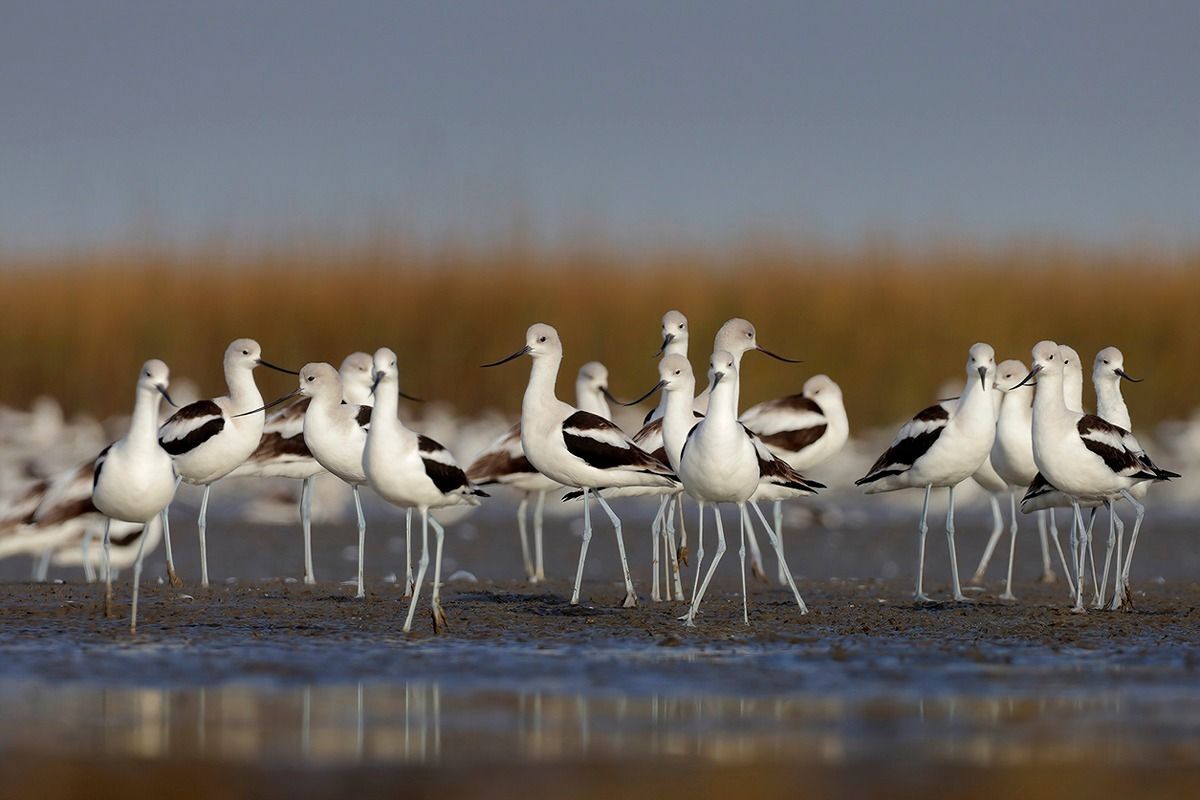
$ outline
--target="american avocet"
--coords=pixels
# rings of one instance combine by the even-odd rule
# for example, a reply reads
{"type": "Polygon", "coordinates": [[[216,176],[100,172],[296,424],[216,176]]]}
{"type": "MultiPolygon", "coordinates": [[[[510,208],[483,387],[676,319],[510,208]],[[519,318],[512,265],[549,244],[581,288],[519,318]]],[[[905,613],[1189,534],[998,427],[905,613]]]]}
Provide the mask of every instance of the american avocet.
{"type": "MultiPolygon", "coordinates": [[[[730,352],[718,351],[712,355],[708,414],[694,426],[680,403],[678,410],[670,409],[664,419],[664,435],[677,444],[682,427],[690,427],[679,453],[678,472],[685,489],[699,504],[697,579],[702,568],[703,511],[706,504],[713,504],[718,536],[718,545],[706,574],[695,590],[686,619],[687,626],[694,626],[696,614],[726,547],[719,506],[723,503],[733,503],[738,511],[741,536],[740,556],[744,622],[748,623],[748,600],[745,577],[746,529],[749,523],[746,504],[765,480],[809,493],[815,493],[815,488],[769,452],[737,419],[736,404],[738,373],[736,359],[730,352]]],[[[768,534],[781,560],[783,556],[776,537],[764,519],[768,534]]],[[[674,367],[686,375],[686,368],[681,363],[674,367]]],[[[805,608],[797,590],[797,600],[803,613],[805,608]]],[[[686,388],[686,379],[680,382],[686,388]]]]}
{"type": "Polygon", "coordinates": [[[396,353],[385,347],[376,351],[373,357],[375,406],[372,412],[363,457],[363,467],[368,484],[388,502],[403,508],[415,508],[421,513],[422,531],[422,550],[415,578],[412,596],[403,630],[410,632],[421,587],[429,560],[428,543],[428,527],[433,524],[436,540],[436,554],[431,596],[431,610],[435,632],[442,632],[447,622],[440,603],[440,586],[444,531],[436,519],[430,517],[429,510],[462,504],[475,505],[487,494],[473,486],[450,452],[435,441],[408,429],[398,418],[399,391],[396,353]]]}
{"type": "MultiPolygon", "coordinates": [[[[316,583],[312,560],[311,535],[312,492],[314,479],[326,470],[314,456],[303,435],[309,399],[305,399],[286,406],[266,418],[260,443],[250,457],[232,472],[228,477],[271,477],[296,479],[302,482],[299,506],[304,545],[304,583],[310,585],[316,583]]],[[[355,352],[344,358],[339,371],[342,401],[352,405],[370,405],[371,373],[372,363],[370,354],[355,352]]]]}
{"type": "Polygon", "coordinates": [[[1033,348],[1033,366],[1023,383],[1036,380],[1032,429],[1034,458],[1040,472],[1049,483],[1071,499],[1076,529],[1079,533],[1079,544],[1074,549],[1076,603],[1073,611],[1084,612],[1083,598],[1084,564],[1088,532],[1081,520],[1080,501],[1103,502],[1122,495],[1137,509],[1141,506],[1129,490],[1143,481],[1168,480],[1179,475],[1161,469],[1152,462],[1130,432],[1098,417],[1069,410],[1063,396],[1063,360],[1058,345],[1050,341],[1041,341],[1033,348]]]}
{"type": "Polygon", "coordinates": [[[918,602],[929,602],[923,590],[923,572],[929,498],[933,487],[946,487],[948,491],[946,529],[955,601],[965,601],[959,580],[954,539],[954,488],[972,475],[990,452],[995,437],[996,423],[990,391],[995,371],[994,350],[989,344],[977,343],[970,348],[966,369],[968,381],[952,414],[938,404],[925,409],[902,427],[890,446],[856,485],[865,486],[867,494],[909,488],[925,488],[925,494],[919,527],[919,555],[915,596],[918,602]]]}
{"type": "MultiPolygon", "coordinates": [[[[1072,502],[1066,495],[1056,490],[1039,474],[1035,474],[1033,480],[1029,482],[1020,506],[1022,513],[1044,511],[1048,526],[1048,537],[1052,541],[1059,556],[1069,594],[1073,598],[1075,594],[1074,582],[1060,541],[1054,508],[1070,508],[1072,502]]],[[[1063,387],[1064,401],[1068,409],[1082,414],[1083,378],[1080,358],[1074,349],[1065,345],[1059,345],[1063,368],[1063,387]]],[[[1039,534],[1043,534],[1043,562],[1048,561],[1048,551],[1042,526],[1039,521],[1039,534]]],[[[1054,583],[1044,567],[1042,583],[1054,583]]],[[[1074,530],[1074,518],[1070,525],[1074,530]]],[[[1032,421],[1032,407],[1029,414],[1032,421]]]]}
{"type": "MultiPolygon", "coordinates": [[[[168,393],[169,372],[165,362],[153,359],[144,363],[139,374],[133,412],[128,433],[103,451],[95,461],[92,498],[95,506],[106,518],[102,545],[105,580],[105,615],[111,614],[112,574],[109,563],[111,520],[147,525],[169,505],[174,495],[176,485],[172,459],[157,442],[158,408],[162,399],[174,406],[168,393]]],[[[130,629],[136,631],[137,603],[142,561],[142,549],[147,537],[141,536],[133,579],[133,596],[130,629]]]]}
{"type": "MultiPolygon", "coordinates": [[[[817,375],[808,379],[803,386],[801,393],[761,403],[752,407],[741,415],[741,421],[762,440],[771,452],[799,472],[810,470],[825,462],[840,451],[848,439],[849,425],[840,386],[826,375],[817,375]]],[[[774,533],[782,545],[782,500],[774,502],[774,533]]],[[[781,584],[787,583],[784,568],[780,563],[777,577],[781,584]]]]}
{"type": "MultiPolygon", "coordinates": [[[[466,470],[469,479],[477,486],[497,484],[507,486],[523,494],[517,509],[519,536],[524,566],[529,582],[535,584],[545,580],[544,564],[543,525],[545,493],[562,488],[561,484],[551,480],[537,471],[525,456],[521,444],[521,423],[517,423],[481,451],[466,470]],[[531,495],[536,495],[533,517],[534,539],[533,557],[531,558],[527,527],[526,513],[531,495]]],[[[611,420],[611,411],[607,401],[613,399],[608,389],[608,370],[602,363],[593,361],[580,368],[576,381],[576,395],[577,407],[611,420]]]]}
{"type": "MultiPolygon", "coordinates": [[[[1004,482],[1009,495],[1011,513],[1009,558],[1005,592],[1001,595],[1002,599],[1016,599],[1012,592],[1012,580],[1016,537],[1018,526],[1016,515],[1018,489],[1022,492],[1035,478],[1037,471],[1033,458],[1031,429],[1033,390],[1031,385],[1018,385],[1028,371],[1024,363],[1018,360],[1006,360],[997,367],[996,387],[1002,394],[996,437],[989,460],[996,473],[1004,482]]],[[[1047,511],[1041,509],[1038,513],[1038,524],[1042,547],[1043,579],[1055,580],[1047,543],[1047,511]]],[[[999,537],[994,532],[986,547],[972,582],[981,582],[999,537]]],[[[1059,552],[1066,571],[1066,563],[1060,547],[1059,552]]]]}
{"type": "MultiPolygon", "coordinates": [[[[94,458],[75,467],[62,471],[30,488],[23,495],[21,506],[24,513],[6,520],[0,526],[0,559],[27,553],[35,558],[35,580],[44,580],[51,562],[60,563],[59,553],[64,546],[81,548],[86,553],[90,551],[92,540],[103,531],[107,519],[96,509],[92,499],[94,458]],[[27,505],[36,502],[34,509],[30,512],[27,505]]],[[[111,538],[124,537],[140,530],[141,526],[118,521],[112,524],[111,538]]],[[[86,581],[90,582],[96,579],[95,565],[100,559],[84,557],[75,562],[83,566],[86,581]]]]}
{"type": "MultiPolygon", "coordinates": [[[[218,398],[198,401],[181,408],[159,428],[159,443],[173,458],[179,480],[204,487],[198,520],[200,546],[202,586],[209,586],[206,549],[206,511],[212,484],[232,471],[254,452],[261,438],[265,419],[264,412],[244,413],[263,406],[263,399],[253,377],[253,370],[259,365],[293,375],[299,374],[261,359],[261,347],[253,339],[237,339],[226,348],[223,361],[225,377],[229,394],[218,398]]],[[[174,568],[170,544],[168,508],[163,511],[164,537],[169,578],[173,586],[181,585],[174,568]]]]}
{"type": "MultiPolygon", "coordinates": [[[[734,403],[735,409],[740,409],[740,373],[742,356],[749,351],[758,351],[774,359],[788,363],[802,363],[798,360],[781,356],[759,345],[755,325],[742,318],[731,318],[721,326],[714,338],[713,352],[727,352],[732,355],[739,374],[739,385],[735,390],[734,403]]],[[[751,554],[751,570],[756,577],[765,581],[766,577],[762,564],[761,552],[752,526],[747,532],[751,554]]],[[[710,376],[708,385],[694,400],[693,409],[703,414],[707,412],[708,400],[713,384],[710,376]]],[[[686,555],[686,539],[680,550],[686,555]]]]}
{"type": "MultiPolygon", "coordinates": [[[[686,358],[688,354],[688,344],[689,338],[687,317],[681,312],[673,309],[666,312],[663,316],[661,322],[662,343],[659,350],[654,355],[655,359],[671,355],[679,355],[686,358]]],[[[665,414],[667,398],[663,392],[656,407],[650,411],[643,421],[644,426],[655,420],[660,418],[665,414]]]]}
{"type": "Polygon", "coordinates": [[[521,438],[524,454],[538,471],[562,485],[584,489],[584,532],[571,603],[578,604],[586,556],[591,537],[590,498],[593,494],[613,524],[621,560],[626,591],[624,607],[635,607],[637,599],[629,572],[619,518],[596,489],[635,486],[669,486],[678,482],[669,467],[638,448],[620,428],[603,417],[577,409],[557,399],[553,388],[563,354],[561,340],[553,327],[538,322],[527,330],[525,346],[508,357],[484,366],[497,366],[527,354],[533,359],[529,382],[522,400],[521,438]]]}
{"type": "MultiPolygon", "coordinates": [[[[1117,347],[1106,347],[1098,353],[1093,364],[1093,381],[1097,402],[1097,415],[1103,419],[1126,430],[1132,430],[1131,417],[1121,390],[1121,380],[1139,383],[1142,379],[1132,377],[1124,370],[1124,355],[1117,347]]],[[[1107,505],[1110,516],[1110,533],[1106,553],[1103,575],[1098,592],[1098,608],[1103,606],[1112,553],[1115,544],[1116,552],[1115,588],[1111,608],[1116,610],[1129,601],[1128,578],[1131,559],[1143,519],[1144,508],[1135,505],[1136,516],[1128,550],[1122,561],[1122,552],[1124,527],[1110,500],[1107,505]],[[1113,526],[1116,530],[1114,540],[1113,526]]],[[[1130,488],[1130,494],[1139,501],[1143,500],[1151,483],[1145,482],[1130,488]]]]}

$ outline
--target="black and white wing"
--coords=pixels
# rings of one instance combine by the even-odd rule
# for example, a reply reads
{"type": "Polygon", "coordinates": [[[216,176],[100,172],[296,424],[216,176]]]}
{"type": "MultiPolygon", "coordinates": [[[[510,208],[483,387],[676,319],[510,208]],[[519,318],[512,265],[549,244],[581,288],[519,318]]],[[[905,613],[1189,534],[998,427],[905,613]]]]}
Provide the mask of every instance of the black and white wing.
{"type": "Polygon", "coordinates": [[[644,424],[644,425],[633,438],[633,443],[652,457],[664,463],[668,463],[668,457],[666,451],[663,430],[663,417],[644,424]]]}
{"type": "Polygon", "coordinates": [[[807,479],[783,460],[776,456],[756,434],[743,424],[743,429],[754,446],[758,462],[761,481],[778,486],[814,494],[820,489],[826,488],[824,484],[807,479]]]}
{"type": "Polygon", "coordinates": [[[1085,415],[1077,422],[1077,430],[1085,447],[1090,451],[1101,458],[1110,470],[1124,477],[1147,480],[1167,480],[1180,475],[1159,468],[1150,459],[1133,434],[1094,415],[1085,415]]]}
{"type": "Polygon", "coordinates": [[[34,525],[43,526],[56,525],[89,513],[99,513],[92,502],[92,495],[95,470],[95,460],[91,460],[53,477],[37,509],[30,520],[34,525]]]}
{"type": "Polygon", "coordinates": [[[442,494],[450,494],[456,492],[486,497],[486,493],[475,487],[449,451],[436,441],[424,435],[418,435],[418,449],[426,474],[442,494]]]}
{"type": "Polygon", "coordinates": [[[523,474],[534,474],[538,472],[528,460],[524,454],[521,442],[521,426],[518,422],[480,452],[466,470],[469,480],[478,485],[485,485],[500,482],[505,479],[523,474]]]}
{"type": "Polygon", "coordinates": [[[1022,512],[1027,513],[1026,505],[1047,495],[1060,491],[1050,483],[1039,470],[1030,484],[1021,502],[1022,512]]]}
{"type": "Polygon", "coordinates": [[[950,419],[950,412],[940,404],[925,408],[902,427],[889,447],[874,464],[865,476],[856,481],[856,485],[865,485],[889,476],[905,473],[920,457],[927,453],[940,436],[950,419]]]}
{"type": "Polygon", "coordinates": [[[159,429],[159,443],[169,455],[176,456],[189,452],[220,433],[225,428],[225,417],[220,407],[213,400],[201,400],[181,408],[166,421],[159,429]]]}
{"type": "Polygon", "coordinates": [[[667,464],[642,450],[616,425],[603,417],[583,411],[577,411],[562,422],[562,435],[568,452],[597,470],[624,469],[662,476],[673,480],[677,480],[667,464]]]}
{"type": "Polygon", "coordinates": [[[741,416],[740,421],[760,438],[772,450],[797,454],[821,439],[828,427],[828,421],[817,403],[801,394],[797,394],[761,403],[750,408],[741,416]]]}

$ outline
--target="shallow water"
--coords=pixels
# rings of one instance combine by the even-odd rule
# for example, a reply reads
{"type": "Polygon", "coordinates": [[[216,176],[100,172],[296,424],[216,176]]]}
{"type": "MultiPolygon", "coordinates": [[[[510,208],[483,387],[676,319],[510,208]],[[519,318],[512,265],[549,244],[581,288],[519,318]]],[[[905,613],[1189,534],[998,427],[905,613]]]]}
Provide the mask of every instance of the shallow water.
{"type": "MultiPolygon", "coordinates": [[[[669,782],[707,797],[746,768],[765,786],[792,787],[795,771],[827,771],[822,788],[882,790],[910,780],[935,789],[956,770],[1079,769],[1094,781],[1110,770],[1149,770],[1177,792],[1176,771],[1200,769],[1200,585],[1195,580],[1194,525],[1181,519],[1157,525],[1139,544],[1133,612],[1069,614],[1063,585],[1036,584],[1035,537],[1030,535],[1019,566],[1018,605],[996,600],[1001,584],[991,580],[973,603],[914,608],[908,575],[914,539],[908,527],[884,521],[871,528],[797,533],[790,542],[811,614],[800,617],[787,590],[752,582],[751,626],[742,625],[735,550],[730,550],[696,630],[675,620],[682,607],[645,600],[647,544],[626,533],[643,603],[635,610],[617,608],[623,590],[613,578],[612,542],[596,538],[583,607],[568,606],[569,582],[560,578],[536,589],[507,579],[520,567],[514,537],[504,516],[481,516],[447,544],[457,567],[471,569],[480,580],[450,580],[443,593],[450,631],[435,638],[423,603],[412,636],[399,631],[406,605],[398,586],[377,576],[404,563],[394,539],[378,534],[368,552],[369,598],[356,602],[352,587],[329,581],[312,587],[280,579],[239,579],[206,590],[146,582],[138,635],[127,632],[127,582],[118,581],[117,618],[104,619],[96,585],[0,583],[0,777],[46,790],[44,760],[71,765],[72,782],[103,774],[106,786],[136,779],[107,771],[134,762],[145,792],[179,785],[181,773],[198,794],[208,780],[238,780],[250,795],[264,786],[320,794],[318,776],[417,775],[431,794],[472,779],[470,794],[511,794],[521,787],[507,772],[526,763],[572,787],[594,766],[621,765],[620,777],[587,773],[590,789],[602,796],[631,775],[649,786],[659,766],[690,764],[716,770],[669,782]],[[900,565],[897,578],[837,577],[884,572],[887,564],[900,565]]],[[[299,561],[299,538],[293,530],[225,526],[209,540],[214,575],[262,575],[299,561]]],[[[353,530],[318,532],[318,576],[353,571],[343,549],[353,530]]],[[[931,536],[929,588],[946,596],[943,543],[931,536]]],[[[558,537],[547,567],[566,575],[577,540],[558,537]]],[[[176,525],[176,554],[186,577],[194,566],[188,527],[176,525]]],[[[983,545],[978,530],[960,536],[963,570],[983,545]]],[[[362,791],[387,795],[390,777],[362,791]]],[[[1096,784],[1050,785],[1068,794],[1096,784]]]]}

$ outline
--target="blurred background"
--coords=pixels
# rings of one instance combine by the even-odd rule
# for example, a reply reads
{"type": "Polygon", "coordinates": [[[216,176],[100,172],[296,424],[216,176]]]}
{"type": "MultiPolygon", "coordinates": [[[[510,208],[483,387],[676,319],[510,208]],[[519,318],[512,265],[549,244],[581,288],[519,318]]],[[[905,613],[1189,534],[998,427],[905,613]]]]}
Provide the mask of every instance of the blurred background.
{"type": "Polygon", "coordinates": [[[734,314],[752,319],[765,346],[806,361],[799,369],[759,362],[746,371],[746,403],[798,390],[806,375],[825,371],[843,385],[853,425],[889,425],[934,398],[943,380],[960,376],[967,346],[981,339],[1022,360],[1041,337],[1073,343],[1088,364],[1098,347],[1120,345],[1130,372],[1148,379],[1129,394],[1138,423],[1186,417],[1197,403],[1192,368],[1200,356],[1200,146],[1200,5],[1185,3],[758,2],[738,5],[513,1],[505,3],[10,3],[0,37],[0,405],[24,407],[40,394],[56,397],[68,411],[103,417],[127,409],[133,372],[144,358],[161,357],[208,396],[221,390],[220,352],[236,335],[259,338],[267,358],[293,366],[387,344],[401,351],[408,390],[470,414],[491,407],[515,415],[526,368],[482,372],[475,366],[514,351],[534,320],[558,325],[567,347],[563,396],[580,362],[604,360],[617,395],[639,394],[653,382],[660,314],[677,307],[691,318],[693,360],[702,363],[717,325],[734,314]]]}

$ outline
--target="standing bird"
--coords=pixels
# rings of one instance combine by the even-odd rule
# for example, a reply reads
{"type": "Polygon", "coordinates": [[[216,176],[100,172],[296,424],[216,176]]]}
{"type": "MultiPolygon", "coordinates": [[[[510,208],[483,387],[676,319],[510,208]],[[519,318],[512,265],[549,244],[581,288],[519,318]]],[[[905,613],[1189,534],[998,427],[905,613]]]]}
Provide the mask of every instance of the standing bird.
{"type": "Polygon", "coordinates": [[[670,486],[678,482],[669,467],[638,448],[618,426],[601,416],[577,409],[556,399],[554,385],[564,353],[558,332],[548,324],[536,323],[527,330],[525,346],[511,355],[484,367],[497,366],[525,355],[531,356],[533,363],[528,384],[522,400],[521,441],[524,454],[534,468],[549,478],[563,485],[584,490],[584,531],[571,604],[578,604],[584,567],[591,536],[590,497],[594,495],[614,526],[626,589],[624,607],[636,607],[637,598],[629,572],[619,518],[596,489],[638,486],[670,486]]]}
{"type": "MultiPolygon", "coordinates": [[[[259,365],[292,375],[299,374],[261,359],[261,347],[253,339],[237,339],[226,348],[223,361],[225,377],[229,394],[215,399],[197,401],[180,409],[159,428],[158,435],[161,447],[173,457],[178,480],[204,487],[198,521],[201,562],[201,586],[209,586],[206,546],[206,511],[212,484],[234,470],[252,454],[260,442],[264,425],[263,399],[253,378],[253,370],[259,365]]],[[[182,585],[175,572],[170,545],[168,508],[163,510],[163,527],[168,573],[172,585],[182,585]]]]}
{"type": "Polygon", "coordinates": [[[474,506],[487,494],[472,485],[449,451],[435,441],[408,429],[398,418],[399,389],[396,353],[385,347],[376,351],[373,358],[375,407],[372,412],[363,455],[363,468],[368,484],[386,501],[403,508],[415,508],[421,513],[422,531],[422,548],[411,600],[403,630],[410,632],[421,587],[429,561],[428,528],[433,525],[436,538],[436,554],[431,596],[431,609],[434,631],[439,634],[446,627],[446,618],[440,603],[440,584],[444,535],[444,528],[428,513],[432,509],[464,504],[474,506]]]}
{"type": "MultiPolygon", "coordinates": [[[[171,458],[157,441],[158,410],[162,399],[173,405],[168,392],[169,372],[165,362],[155,359],[145,362],[139,375],[132,417],[127,435],[104,450],[95,461],[92,498],[95,506],[106,518],[103,539],[103,561],[105,577],[105,615],[111,614],[112,592],[112,576],[109,561],[111,519],[148,526],[168,507],[174,495],[176,482],[171,458]]],[[[147,536],[141,535],[134,570],[130,631],[136,632],[137,604],[143,549],[147,536]]]]}
{"type": "MultiPolygon", "coordinates": [[[[694,626],[696,614],[726,547],[719,507],[721,503],[732,503],[737,507],[741,534],[740,556],[744,622],[748,624],[748,598],[746,589],[745,568],[747,514],[746,503],[759,489],[764,479],[811,495],[820,484],[811,484],[780,460],[771,455],[737,419],[738,370],[735,357],[728,352],[718,351],[712,355],[708,414],[689,429],[679,455],[678,474],[686,490],[700,506],[698,537],[702,549],[697,562],[697,579],[702,566],[703,514],[705,504],[713,504],[718,536],[717,549],[702,582],[695,589],[686,620],[688,626],[694,626]]],[[[664,436],[677,443],[680,429],[691,421],[677,410],[664,418],[664,436]]],[[[773,531],[767,525],[767,531],[780,559],[784,557],[773,531]]],[[[802,612],[806,610],[797,590],[796,596],[802,612]]]]}
{"type": "MultiPolygon", "coordinates": [[[[769,450],[798,472],[810,470],[829,460],[841,450],[848,439],[849,425],[840,386],[826,375],[817,375],[808,379],[803,386],[801,393],[761,403],[752,407],[740,416],[742,423],[757,435],[769,450]]],[[[773,503],[775,535],[782,545],[782,499],[773,503]]],[[[783,564],[778,565],[778,579],[781,585],[786,583],[783,564]]]]}
{"type": "Polygon", "coordinates": [[[929,499],[933,487],[948,488],[946,530],[953,582],[953,596],[956,601],[966,601],[960,586],[954,539],[954,488],[972,475],[988,456],[994,442],[996,423],[990,391],[995,371],[994,349],[988,344],[977,343],[970,348],[966,369],[968,381],[952,414],[938,404],[924,409],[902,427],[890,446],[856,485],[865,486],[868,494],[908,488],[925,488],[925,493],[919,528],[919,555],[915,597],[918,602],[930,602],[923,590],[923,573],[929,499]]]}
{"type": "MultiPolygon", "coordinates": [[[[1037,472],[1032,449],[1032,387],[1018,385],[1028,370],[1020,360],[1006,360],[997,366],[996,385],[1002,396],[995,439],[989,461],[1010,496],[1010,542],[1006,588],[1000,599],[1016,600],[1012,590],[1013,568],[1017,530],[1017,491],[1030,484],[1037,472]]],[[[971,582],[981,582],[1000,536],[994,531],[971,582]]],[[[1043,555],[1043,572],[1052,574],[1048,550],[1043,555]]],[[[1046,511],[1039,511],[1039,529],[1044,531],[1046,511]]]]}
{"type": "MultiPolygon", "coordinates": [[[[1143,379],[1133,377],[1125,371],[1123,354],[1117,347],[1106,347],[1097,354],[1093,366],[1093,381],[1097,402],[1097,415],[1108,422],[1127,430],[1132,430],[1131,417],[1121,391],[1121,380],[1137,383],[1143,379]]],[[[1111,557],[1115,543],[1116,550],[1116,583],[1111,607],[1114,611],[1130,601],[1128,586],[1130,563],[1142,521],[1143,509],[1138,509],[1128,551],[1122,560],[1122,552],[1124,526],[1115,514],[1112,501],[1108,501],[1108,511],[1116,529],[1115,542],[1111,529],[1106,554],[1103,575],[1097,593],[1097,607],[1103,607],[1111,557]]],[[[1144,499],[1150,485],[1147,481],[1130,488],[1131,495],[1139,501],[1144,499]]]]}
{"type": "MultiPolygon", "coordinates": [[[[290,478],[302,481],[299,507],[304,545],[304,583],[310,585],[316,583],[312,560],[311,522],[313,482],[318,475],[325,471],[306,444],[304,434],[305,415],[310,402],[306,399],[289,405],[267,417],[259,445],[246,461],[230,473],[228,477],[267,477],[290,478]]],[[[371,398],[371,355],[356,351],[345,358],[339,371],[342,399],[352,405],[369,405],[371,398]]]]}
{"type": "MultiPolygon", "coordinates": [[[[664,314],[661,321],[662,344],[653,357],[657,358],[672,355],[678,355],[686,358],[688,354],[688,344],[689,338],[687,317],[677,310],[672,309],[664,314]]],[[[643,426],[662,417],[666,412],[667,397],[665,391],[655,408],[650,411],[643,421],[643,426]]]]}
{"type": "MultiPolygon", "coordinates": [[[[545,497],[547,493],[562,488],[561,485],[538,472],[525,456],[521,444],[521,425],[519,421],[482,450],[467,468],[467,474],[472,483],[478,486],[497,484],[507,486],[523,494],[517,510],[519,534],[524,566],[529,582],[535,584],[545,580],[544,564],[543,523],[545,497]],[[531,559],[527,528],[527,509],[530,495],[536,495],[533,517],[534,537],[534,554],[531,559]]],[[[594,361],[581,366],[576,381],[576,399],[578,408],[611,420],[611,412],[607,401],[617,402],[608,389],[608,370],[602,363],[594,361]]]]}
{"type": "Polygon", "coordinates": [[[1089,536],[1080,512],[1080,501],[1105,502],[1122,495],[1142,514],[1142,506],[1129,490],[1144,481],[1169,480],[1179,474],[1157,468],[1130,432],[1099,417],[1069,410],[1063,396],[1063,360],[1058,345],[1050,341],[1041,341],[1033,348],[1033,367],[1022,383],[1036,381],[1032,428],[1034,460],[1040,472],[1049,484],[1070,498],[1079,541],[1072,540],[1075,571],[1076,612],[1083,612],[1084,557],[1089,536]]]}

